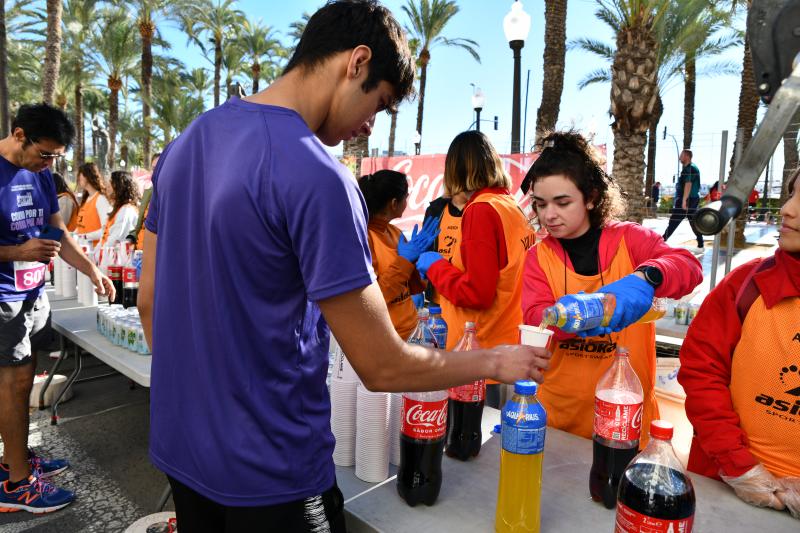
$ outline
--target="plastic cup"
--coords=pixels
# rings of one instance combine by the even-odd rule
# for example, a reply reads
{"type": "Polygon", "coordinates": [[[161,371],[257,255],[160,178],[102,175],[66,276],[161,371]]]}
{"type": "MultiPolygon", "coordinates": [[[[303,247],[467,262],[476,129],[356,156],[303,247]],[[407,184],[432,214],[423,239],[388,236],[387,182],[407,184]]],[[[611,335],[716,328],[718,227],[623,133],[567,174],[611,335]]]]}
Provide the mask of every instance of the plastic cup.
{"type": "Polygon", "coordinates": [[[553,331],[548,329],[540,329],[540,327],[521,324],[518,327],[520,331],[520,344],[536,347],[547,347],[551,337],[553,335],[553,331]]]}

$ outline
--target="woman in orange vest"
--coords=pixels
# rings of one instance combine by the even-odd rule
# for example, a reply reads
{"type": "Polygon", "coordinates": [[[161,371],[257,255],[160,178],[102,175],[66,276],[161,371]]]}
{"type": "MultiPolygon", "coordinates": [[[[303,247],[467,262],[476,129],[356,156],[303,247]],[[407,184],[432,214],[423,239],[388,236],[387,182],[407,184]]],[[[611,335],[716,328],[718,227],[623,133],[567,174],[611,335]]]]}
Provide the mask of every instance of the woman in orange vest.
{"type": "Polygon", "coordinates": [[[105,195],[105,186],[103,178],[96,164],[92,163],[85,163],[78,168],[78,184],[83,191],[77,221],[77,233],[91,241],[94,247],[102,237],[111,207],[105,195]]]}
{"type": "MultiPolygon", "coordinates": [[[[511,180],[505,171],[501,160],[488,138],[480,132],[468,131],[460,134],[451,143],[446,157],[444,179],[446,191],[453,196],[464,193],[468,199],[461,220],[461,240],[449,261],[438,252],[425,252],[420,257],[416,268],[433,284],[440,296],[442,315],[448,326],[447,349],[452,349],[464,333],[464,325],[468,320],[476,324],[478,341],[484,349],[501,344],[519,344],[518,325],[523,321],[520,307],[522,270],[526,251],[534,242],[533,231],[510,192],[511,180]]],[[[486,404],[495,407],[499,406],[499,386],[487,386],[486,404]]]]}
{"type": "Polygon", "coordinates": [[[111,175],[112,198],[114,203],[113,209],[110,213],[99,246],[113,245],[123,240],[135,226],[138,218],[138,205],[139,197],[138,188],[130,172],[126,171],[114,171],[111,175]]]}
{"type": "Polygon", "coordinates": [[[436,220],[426,223],[418,233],[415,225],[411,240],[407,241],[399,229],[389,222],[401,216],[407,207],[408,185],[405,174],[390,170],[381,170],[359,179],[359,187],[365,199],[369,215],[368,230],[369,245],[372,257],[372,263],[394,327],[400,337],[407,340],[417,325],[417,314],[411,295],[423,292],[425,286],[414,266],[421,252],[429,248],[438,231],[436,220]]]}
{"type": "Polygon", "coordinates": [[[782,223],[779,234],[778,248],[773,256],[753,260],[732,271],[708,294],[690,327],[681,349],[678,379],[686,393],[686,413],[695,430],[688,463],[688,470],[726,481],[741,499],[754,505],[779,509],[788,508],[795,518],[800,518],[800,178],[797,170],[788,182],[790,197],[781,209],[782,223]]]}
{"type": "Polygon", "coordinates": [[[79,209],[77,200],[74,194],[69,188],[65,180],[61,174],[53,172],[52,174],[55,184],[60,213],[68,231],[72,232],[76,230],[78,214],[79,209]]]}
{"type": "Polygon", "coordinates": [[[656,358],[654,324],[634,324],[651,306],[653,296],[679,298],[688,293],[702,281],[702,270],[699,262],[688,251],[669,247],[658,234],[637,224],[614,220],[625,211],[618,187],[603,171],[586,140],[579,133],[552,133],[545,139],[543,152],[529,170],[526,179],[530,178],[532,199],[540,221],[550,234],[528,252],[523,280],[522,308],[526,325],[540,325],[544,310],[565,294],[600,291],[615,293],[617,304],[609,328],[598,328],[585,338],[578,338],[556,329],[553,336],[552,359],[545,381],[539,389],[538,397],[547,410],[549,425],[586,438],[592,438],[595,386],[610,365],[617,345],[629,348],[631,363],[644,389],[643,442],[647,440],[646,429],[658,413],[654,395],[656,358]]]}

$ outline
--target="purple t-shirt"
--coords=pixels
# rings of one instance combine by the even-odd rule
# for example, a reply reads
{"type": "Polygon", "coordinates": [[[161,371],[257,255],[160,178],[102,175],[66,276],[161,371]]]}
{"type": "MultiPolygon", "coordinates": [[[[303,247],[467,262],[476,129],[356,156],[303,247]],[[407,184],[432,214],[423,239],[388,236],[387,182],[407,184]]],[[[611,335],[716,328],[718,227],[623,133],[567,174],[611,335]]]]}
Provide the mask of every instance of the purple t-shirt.
{"type": "Polygon", "coordinates": [[[274,505],[319,494],[334,485],[332,454],[335,442],[330,429],[330,402],[327,387],[329,329],[316,302],[369,285],[374,280],[366,230],[367,210],[354,179],[326,150],[295,111],[233,99],[199,117],[165,151],[155,172],[153,195],[145,226],[157,236],[151,391],[150,455],[156,467],[213,501],[232,506],[274,505]]]}
{"type": "MultiPolygon", "coordinates": [[[[48,168],[38,174],[16,166],[0,155],[0,246],[20,245],[28,240],[39,236],[44,225],[49,224],[51,215],[59,211],[54,181],[48,168]]],[[[38,298],[43,289],[47,273],[47,265],[38,262],[0,261],[0,301],[7,302],[38,298]]]]}

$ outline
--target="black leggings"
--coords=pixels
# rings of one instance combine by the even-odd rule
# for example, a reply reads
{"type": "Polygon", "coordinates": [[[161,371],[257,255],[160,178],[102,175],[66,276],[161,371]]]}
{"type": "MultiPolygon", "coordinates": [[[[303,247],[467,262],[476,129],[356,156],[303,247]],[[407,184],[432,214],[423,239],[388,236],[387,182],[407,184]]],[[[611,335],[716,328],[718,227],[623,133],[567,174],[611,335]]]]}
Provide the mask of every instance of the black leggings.
{"type": "Polygon", "coordinates": [[[695,234],[699,247],[703,246],[704,240],[702,234],[696,231],[694,223],[694,216],[697,210],[699,203],[699,198],[689,198],[687,201],[687,208],[685,211],[676,201],[676,206],[672,210],[668,226],[662,238],[666,241],[685,218],[689,220],[692,229],[695,234]]]}
{"type": "Polygon", "coordinates": [[[319,495],[287,503],[268,506],[252,507],[237,507],[221,505],[199,494],[183,484],[168,476],[176,509],[178,532],[183,533],[236,533],[246,531],[250,532],[325,533],[346,533],[343,496],[335,483],[331,488],[319,495]]]}

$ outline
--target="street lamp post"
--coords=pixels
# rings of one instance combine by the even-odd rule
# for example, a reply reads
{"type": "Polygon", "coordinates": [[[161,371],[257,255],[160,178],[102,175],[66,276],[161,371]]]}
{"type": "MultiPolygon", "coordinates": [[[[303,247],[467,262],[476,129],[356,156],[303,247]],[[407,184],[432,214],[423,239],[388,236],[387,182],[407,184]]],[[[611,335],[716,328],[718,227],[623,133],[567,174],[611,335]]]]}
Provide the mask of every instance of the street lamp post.
{"type": "Polygon", "coordinates": [[[477,86],[471,98],[472,106],[476,113],[476,131],[480,131],[480,115],[483,108],[485,104],[485,97],[483,91],[477,86]]]}
{"type": "Polygon", "coordinates": [[[511,153],[520,153],[521,97],[521,52],[530,29],[531,21],[530,17],[523,9],[522,2],[517,0],[512,4],[510,12],[504,17],[503,26],[505,35],[513,52],[514,62],[514,78],[513,83],[511,153]]]}

